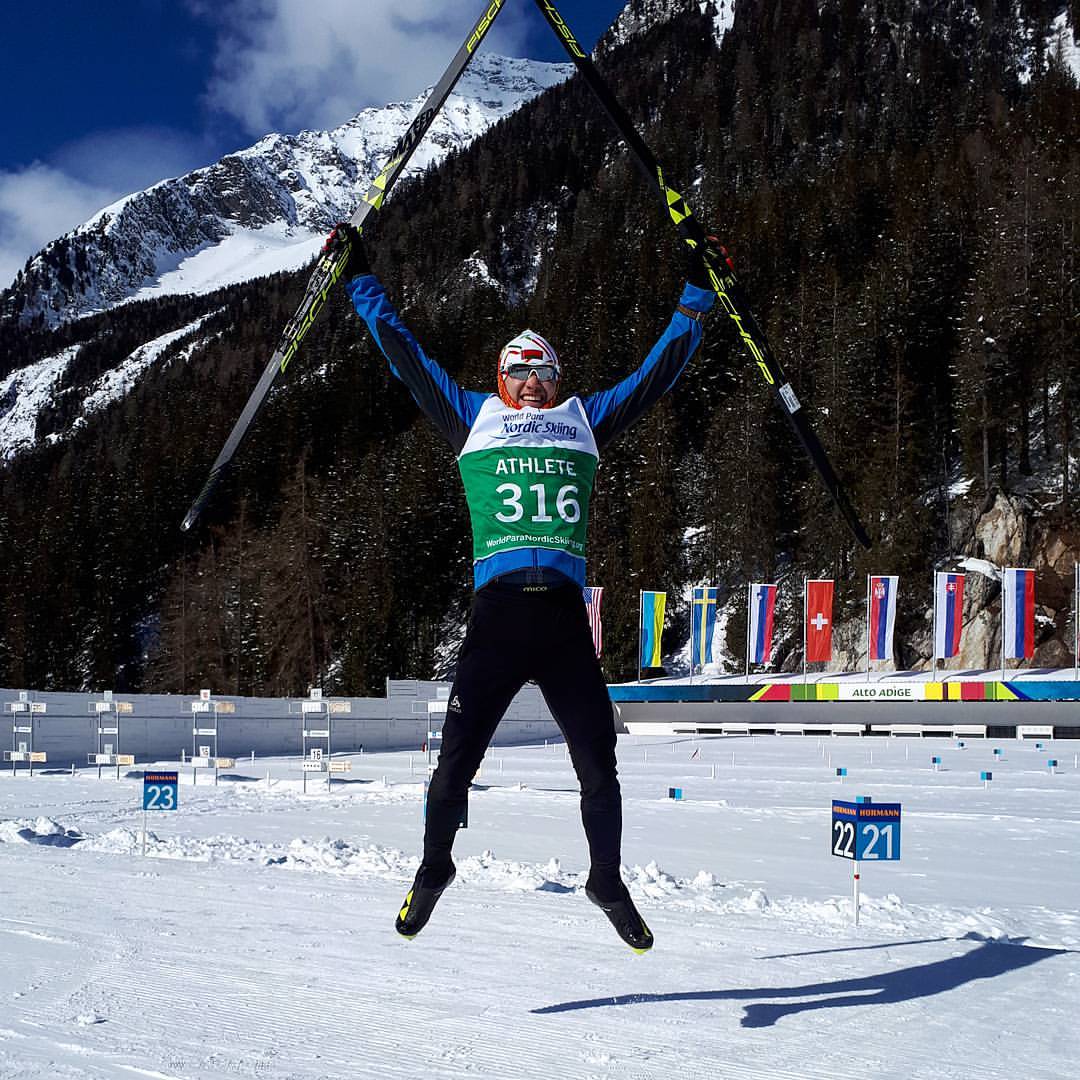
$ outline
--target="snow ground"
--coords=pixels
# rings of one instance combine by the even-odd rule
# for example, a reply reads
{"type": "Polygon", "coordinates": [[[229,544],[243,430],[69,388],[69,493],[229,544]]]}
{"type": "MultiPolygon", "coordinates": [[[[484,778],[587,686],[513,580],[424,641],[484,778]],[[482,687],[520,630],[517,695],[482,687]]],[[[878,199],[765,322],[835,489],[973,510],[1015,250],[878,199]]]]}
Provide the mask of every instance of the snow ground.
{"type": "Polygon", "coordinates": [[[674,1077],[791,1080],[1045,1078],[1068,1076],[1080,1051],[1080,773],[1076,742],[947,744],[889,739],[622,737],[618,746],[625,799],[625,874],[658,943],[647,957],[628,951],[582,893],[586,865],[575,782],[562,745],[499,748],[486,760],[470,800],[470,823],[457,845],[459,876],[423,933],[410,943],[396,937],[391,923],[416,866],[425,758],[403,752],[355,755],[350,779],[329,792],[313,777],[304,796],[295,760],[242,761],[215,786],[183,769],[180,810],[151,815],[150,855],[141,857],[141,772],[98,780],[95,771],[0,774],[0,1072],[4,1080],[99,1080],[103,1078],[539,1078],[647,1080],[674,1077]],[[851,867],[830,854],[830,800],[858,794],[903,804],[902,861],[882,866],[863,862],[862,925],[851,925],[851,867]],[[669,785],[684,788],[682,803],[666,798],[669,785]],[[996,778],[986,790],[978,774],[989,767],[996,778]]]}

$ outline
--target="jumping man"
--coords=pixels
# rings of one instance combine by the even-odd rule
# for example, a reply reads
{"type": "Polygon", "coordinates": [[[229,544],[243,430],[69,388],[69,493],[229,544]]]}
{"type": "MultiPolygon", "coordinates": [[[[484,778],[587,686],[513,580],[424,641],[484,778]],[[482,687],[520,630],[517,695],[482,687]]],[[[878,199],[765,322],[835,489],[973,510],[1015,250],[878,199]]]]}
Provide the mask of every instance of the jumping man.
{"type": "Polygon", "coordinates": [[[624,941],[640,953],[650,949],[654,940],[620,876],[622,811],[616,764],[613,708],[593,645],[583,598],[587,524],[599,452],[650,408],[677,380],[702,338],[702,323],[715,297],[697,257],[671,321],[640,367],[611,389],[558,402],[562,366],[555,350],[542,336],[526,329],[501,349],[495,394],[464,391],[419,345],[388,300],[382,284],[373,276],[359,234],[343,223],[330,235],[326,247],[351,249],[342,280],[353,303],[396,376],[451,445],[457,457],[472,524],[475,598],[450,694],[438,763],[429,786],[422,862],[395,923],[399,934],[411,939],[425,926],[439,897],[456,876],[451,851],[472,780],[506,708],[526,681],[535,680],[564,736],[581,788],[581,815],[591,857],[585,895],[604,912],[624,941]]]}

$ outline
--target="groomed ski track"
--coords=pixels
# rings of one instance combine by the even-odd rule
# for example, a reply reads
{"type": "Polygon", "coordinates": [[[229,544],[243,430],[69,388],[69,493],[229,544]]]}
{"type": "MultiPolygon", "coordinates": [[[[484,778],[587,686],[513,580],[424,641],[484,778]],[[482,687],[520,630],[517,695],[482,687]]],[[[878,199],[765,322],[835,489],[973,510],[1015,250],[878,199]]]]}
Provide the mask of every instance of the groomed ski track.
{"type": "Polygon", "coordinates": [[[181,790],[181,811],[150,817],[152,857],[141,858],[136,782],[53,775],[0,779],[0,1077],[22,1080],[147,1076],[176,1078],[499,1077],[659,1080],[677,1076],[788,1080],[1057,1078],[1079,1047],[1073,1018],[1080,985],[1080,915],[1075,909],[1079,772],[1067,771],[1051,781],[1031,747],[1009,748],[1012,780],[988,792],[970,782],[960,750],[940,775],[910,761],[894,742],[855,783],[905,803],[905,860],[867,873],[862,927],[850,926],[850,867],[828,855],[828,800],[854,794],[829,777],[821,752],[855,754],[836,740],[620,740],[627,823],[627,877],[658,940],[654,953],[640,958],[624,947],[582,894],[584,864],[574,785],[562,747],[500,749],[498,778],[479,781],[459,848],[459,877],[418,939],[405,943],[392,932],[393,917],[414,870],[420,791],[407,778],[406,754],[365,755],[365,781],[304,795],[281,763],[269,787],[257,777],[181,790]],[[664,799],[668,779],[685,784],[687,803],[664,799]],[[702,759],[719,775],[702,779],[702,759]]]}

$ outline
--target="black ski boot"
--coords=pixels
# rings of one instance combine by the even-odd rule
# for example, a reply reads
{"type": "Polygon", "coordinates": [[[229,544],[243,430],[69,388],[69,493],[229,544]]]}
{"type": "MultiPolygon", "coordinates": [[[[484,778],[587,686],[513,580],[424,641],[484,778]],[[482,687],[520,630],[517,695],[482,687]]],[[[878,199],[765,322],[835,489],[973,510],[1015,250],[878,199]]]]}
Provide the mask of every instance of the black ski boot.
{"type": "Polygon", "coordinates": [[[427,923],[438,900],[444,890],[455,880],[456,870],[452,861],[447,870],[437,870],[433,872],[431,868],[421,865],[395,922],[395,930],[405,938],[413,939],[427,923]]]}
{"type": "Polygon", "coordinates": [[[625,885],[620,885],[622,894],[620,898],[615,900],[602,899],[586,885],[586,895],[589,900],[603,911],[621,938],[637,953],[643,954],[652,948],[654,940],[651,932],[636,908],[625,885]]]}

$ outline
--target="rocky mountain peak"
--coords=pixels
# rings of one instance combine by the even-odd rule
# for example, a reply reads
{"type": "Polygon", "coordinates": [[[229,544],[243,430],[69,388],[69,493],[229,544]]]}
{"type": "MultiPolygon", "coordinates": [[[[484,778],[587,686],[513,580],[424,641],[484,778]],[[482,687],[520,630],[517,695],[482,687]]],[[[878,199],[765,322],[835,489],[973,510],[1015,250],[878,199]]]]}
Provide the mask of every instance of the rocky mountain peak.
{"type": "MultiPolygon", "coordinates": [[[[204,293],[228,284],[303,266],[312,258],[328,228],[352,213],[359,199],[426,98],[427,91],[413,100],[365,109],[334,130],[273,134],[208,166],[159,183],[117,201],[31,258],[12,286],[0,296],[0,315],[24,324],[54,326],[129,300],[174,293],[204,293]]],[[[572,66],[481,54],[475,58],[412,158],[405,175],[426,170],[453,150],[461,149],[499,120],[572,73],[572,66]]]]}

